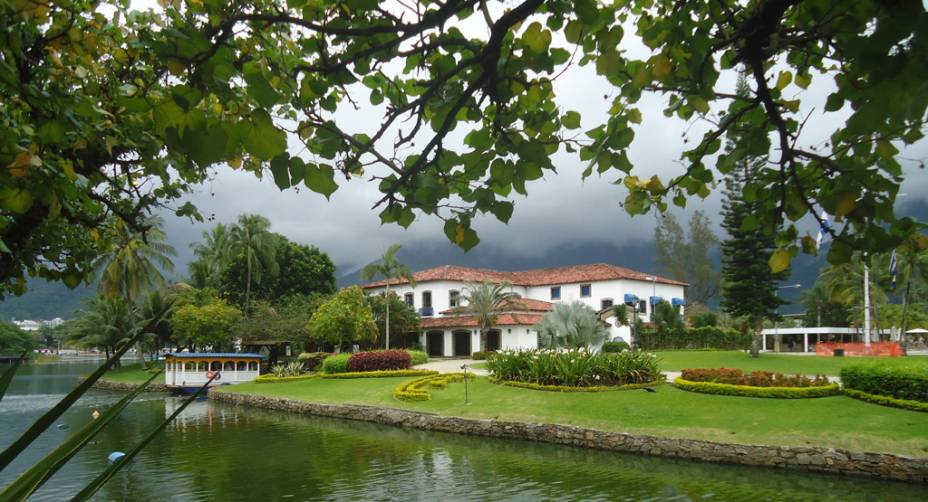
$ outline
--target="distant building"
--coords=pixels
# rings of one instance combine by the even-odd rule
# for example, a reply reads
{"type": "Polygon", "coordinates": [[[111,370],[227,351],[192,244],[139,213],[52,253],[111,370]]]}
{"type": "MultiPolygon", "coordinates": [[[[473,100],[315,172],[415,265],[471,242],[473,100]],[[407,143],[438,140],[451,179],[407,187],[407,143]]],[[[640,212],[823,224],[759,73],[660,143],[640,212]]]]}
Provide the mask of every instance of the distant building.
{"type": "Polygon", "coordinates": [[[13,319],[12,323],[19,327],[21,330],[30,332],[34,331],[38,331],[44,326],[54,328],[59,326],[65,321],[59,317],[51,320],[17,320],[13,319]]]}
{"type": "MultiPolygon", "coordinates": [[[[512,272],[447,265],[414,272],[416,287],[412,288],[405,279],[389,280],[391,290],[417,311],[421,319],[419,332],[410,334],[408,341],[417,341],[432,356],[469,356],[479,349],[479,332],[476,318],[469,314],[463,302],[464,290],[470,282],[509,283],[510,291],[522,298],[500,306],[496,325],[487,332],[487,350],[538,348],[538,334],[533,326],[558,302],[581,301],[599,312],[610,328],[610,338],[620,337],[631,343],[630,330],[627,326],[617,326],[611,312],[612,305],[624,303],[636,311],[642,321],[649,322],[654,305],[666,300],[683,312],[686,283],[609,264],[602,263],[512,272]]],[[[361,286],[369,293],[380,294],[385,292],[388,281],[382,280],[361,286]]]]}

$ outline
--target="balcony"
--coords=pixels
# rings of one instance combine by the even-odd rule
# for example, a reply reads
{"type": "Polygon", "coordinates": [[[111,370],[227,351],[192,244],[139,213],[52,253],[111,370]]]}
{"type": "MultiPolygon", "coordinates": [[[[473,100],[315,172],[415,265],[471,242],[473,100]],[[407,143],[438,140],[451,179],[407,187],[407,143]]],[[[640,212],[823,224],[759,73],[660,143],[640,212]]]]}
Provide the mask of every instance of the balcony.
{"type": "Polygon", "coordinates": [[[423,307],[419,309],[419,315],[422,317],[430,317],[434,315],[434,312],[433,307],[423,307]]]}

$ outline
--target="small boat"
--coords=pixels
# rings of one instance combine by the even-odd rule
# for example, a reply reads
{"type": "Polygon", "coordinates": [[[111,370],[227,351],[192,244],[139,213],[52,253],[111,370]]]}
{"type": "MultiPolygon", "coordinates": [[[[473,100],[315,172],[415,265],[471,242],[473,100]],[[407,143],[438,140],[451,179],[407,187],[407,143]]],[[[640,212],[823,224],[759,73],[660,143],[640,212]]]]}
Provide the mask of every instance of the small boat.
{"type": "Polygon", "coordinates": [[[252,353],[170,353],[165,356],[165,385],[175,392],[183,394],[192,394],[212,378],[209,387],[220,385],[226,385],[252,381],[260,375],[260,363],[265,356],[252,353]]]}

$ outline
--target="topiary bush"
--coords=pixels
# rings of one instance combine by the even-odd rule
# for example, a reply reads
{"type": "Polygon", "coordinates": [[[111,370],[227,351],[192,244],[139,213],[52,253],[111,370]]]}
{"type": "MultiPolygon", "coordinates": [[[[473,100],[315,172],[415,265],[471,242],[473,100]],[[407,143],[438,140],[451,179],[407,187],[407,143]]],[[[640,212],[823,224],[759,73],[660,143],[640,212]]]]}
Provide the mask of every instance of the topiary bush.
{"type": "Polygon", "coordinates": [[[660,380],[662,375],[659,369],[657,358],[652,354],[642,352],[596,353],[583,349],[568,351],[541,349],[522,351],[498,351],[487,361],[487,368],[496,379],[503,381],[516,381],[548,386],[585,387],[596,386],[609,386],[653,382],[660,380]]]}
{"type": "Polygon", "coordinates": [[[924,402],[928,403],[928,367],[895,368],[880,366],[876,364],[858,364],[847,366],[841,369],[841,381],[846,389],[852,389],[872,395],[887,396],[897,399],[924,402]]]}
{"type": "Polygon", "coordinates": [[[471,358],[475,360],[486,360],[490,358],[497,353],[494,351],[477,351],[472,354],[471,358]]]}
{"type": "Polygon", "coordinates": [[[410,354],[411,359],[411,363],[413,366],[421,364],[424,364],[428,362],[428,355],[424,351],[407,349],[406,351],[410,354]]]}
{"type": "Polygon", "coordinates": [[[352,354],[344,353],[346,354],[339,354],[331,355],[325,358],[322,363],[322,371],[325,373],[343,373],[348,371],[348,362],[352,354]]]}
{"type": "Polygon", "coordinates": [[[602,352],[607,353],[615,353],[630,349],[630,345],[626,342],[622,341],[610,341],[604,343],[601,348],[602,352]]]}
{"type": "Polygon", "coordinates": [[[646,328],[636,330],[635,337],[639,347],[648,350],[679,350],[708,349],[742,350],[751,346],[752,334],[731,329],[714,326],[705,326],[686,329],[680,328],[658,330],[646,328]]]}
{"type": "Polygon", "coordinates": [[[703,382],[691,381],[679,376],[674,382],[675,386],[681,390],[708,394],[746,397],[791,399],[827,397],[840,394],[841,390],[837,384],[832,384],[804,387],[786,387],[774,386],[764,387],[745,385],[736,385],[713,382],[703,382]]]}
{"type": "Polygon", "coordinates": [[[298,359],[303,365],[303,369],[306,371],[317,371],[324,359],[331,354],[324,352],[305,352],[298,355],[298,359]]]}
{"type": "Polygon", "coordinates": [[[348,361],[348,370],[353,372],[410,369],[412,359],[410,353],[405,350],[380,350],[378,351],[368,351],[352,354],[348,361]]]}

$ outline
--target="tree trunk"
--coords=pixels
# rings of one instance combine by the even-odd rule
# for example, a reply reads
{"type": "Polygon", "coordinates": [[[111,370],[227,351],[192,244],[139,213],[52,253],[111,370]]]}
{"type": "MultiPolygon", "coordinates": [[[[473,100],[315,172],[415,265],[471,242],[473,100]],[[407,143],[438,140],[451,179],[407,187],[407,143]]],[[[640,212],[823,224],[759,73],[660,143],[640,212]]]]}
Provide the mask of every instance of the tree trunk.
{"type": "Polygon", "coordinates": [[[903,297],[903,307],[900,337],[900,343],[903,355],[907,355],[907,338],[906,334],[907,326],[907,315],[909,294],[910,292],[911,279],[907,279],[906,286],[903,297]]]}
{"type": "Polygon", "coordinates": [[[386,286],[385,303],[386,310],[385,323],[385,327],[386,349],[389,350],[390,348],[390,320],[389,316],[390,310],[390,302],[389,295],[390,291],[388,282],[386,286]]]}
{"type": "Polygon", "coordinates": [[[750,356],[753,358],[758,358],[761,345],[762,327],[762,320],[758,317],[754,322],[754,330],[755,332],[752,338],[752,342],[750,352],[750,356]]]}
{"type": "Polygon", "coordinates": [[[245,318],[250,317],[250,303],[251,269],[251,261],[246,256],[246,285],[245,308],[245,318]]]}
{"type": "Polygon", "coordinates": [[[817,327],[821,327],[821,304],[818,304],[817,307],[817,327]]]}
{"type": "Polygon", "coordinates": [[[481,327],[479,335],[480,351],[482,352],[486,352],[486,336],[485,329],[481,327]]]}
{"type": "Polygon", "coordinates": [[[875,334],[875,341],[881,341],[881,335],[879,319],[879,309],[878,305],[872,302],[872,294],[871,296],[871,305],[873,312],[873,324],[876,330],[871,330],[872,334],[875,334]]]}

